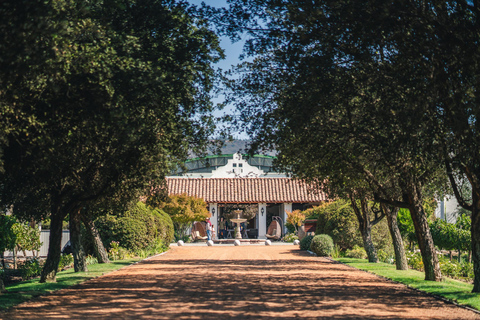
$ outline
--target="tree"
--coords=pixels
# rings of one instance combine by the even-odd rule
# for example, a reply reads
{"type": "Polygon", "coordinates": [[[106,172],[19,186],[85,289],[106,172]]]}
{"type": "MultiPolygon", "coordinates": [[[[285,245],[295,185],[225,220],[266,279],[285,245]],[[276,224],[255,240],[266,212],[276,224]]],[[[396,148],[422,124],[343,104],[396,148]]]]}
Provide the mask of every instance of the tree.
{"type": "Polygon", "coordinates": [[[195,221],[203,221],[210,217],[210,213],[207,209],[207,205],[203,199],[193,196],[189,196],[185,194],[177,195],[170,196],[168,201],[160,204],[159,208],[168,214],[172,220],[179,239],[183,239],[186,234],[186,229],[195,221]]]}
{"type": "MultiPolygon", "coordinates": [[[[5,215],[0,215],[0,250],[2,261],[2,269],[5,270],[5,265],[4,252],[7,250],[14,250],[16,243],[16,235],[13,230],[12,226],[16,223],[16,219],[13,217],[5,215]]],[[[3,279],[0,279],[0,293],[2,293],[4,289],[3,279]]]]}
{"type": "MultiPolygon", "coordinates": [[[[172,164],[187,157],[188,150],[201,148],[212,128],[212,122],[203,114],[211,109],[208,92],[212,89],[214,72],[210,64],[222,56],[215,34],[208,29],[205,20],[193,16],[194,10],[183,1],[138,0],[125,4],[119,1],[67,1],[59,0],[50,3],[46,14],[39,19],[55,27],[53,31],[45,30],[46,36],[35,41],[50,51],[44,63],[30,67],[27,54],[23,52],[14,58],[27,66],[27,71],[18,75],[17,86],[0,87],[2,94],[0,104],[4,104],[25,117],[13,118],[14,126],[22,129],[8,133],[8,143],[4,155],[5,170],[2,176],[1,202],[6,205],[14,205],[19,216],[34,217],[38,220],[49,214],[51,221],[50,248],[40,281],[54,280],[60,256],[61,245],[61,225],[67,214],[74,216],[90,203],[122,192],[122,201],[130,201],[161,182],[172,164]],[[35,123],[26,123],[23,119],[34,119],[35,123]]],[[[32,16],[44,3],[40,2],[27,8],[32,16]]],[[[15,19],[4,23],[17,26],[15,19]]],[[[73,218],[75,227],[81,219],[73,218]]]]}
{"type": "Polygon", "coordinates": [[[408,76],[421,74],[423,65],[405,75],[402,70],[411,62],[402,50],[412,42],[397,43],[413,18],[406,18],[398,23],[391,23],[392,17],[396,17],[394,10],[409,11],[398,3],[370,1],[360,3],[355,1],[333,2],[326,1],[312,2],[295,1],[287,2],[273,0],[264,2],[248,1],[233,1],[228,12],[219,19],[228,25],[227,34],[242,31],[250,34],[245,51],[255,57],[254,61],[244,63],[238,70],[245,72],[243,78],[232,82],[235,102],[241,113],[240,120],[254,137],[253,147],[274,147],[279,151],[278,164],[301,178],[317,179],[317,185],[323,187],[327,184],[338,187],[345,183],[353,191],[365,180],[376,201],[392,206],[408,208],[411,213],[425,268],[425,279],[439,281],[441,277],[440,269],[425,213],[422,193],[426,185],[440,174],[442,163],[438,158],[438,140],[427,139],[439,133],[438,126],[428,122],[432,113],[425,101],[419,101],[416,96],[426,88],[420,78],[410,82],[408,76]]]}
{"type": "Polygon", "coordinates": [[[306,217],[304,213],[299,210],[295,210],[291,212],[288,211],[286,212],[287,216],[287,223],[288,223],[294,226],[296,233],[298,230],[297,226],[301,226],[304,221],[306,217]]]}
{"type": "Polygon", "coordinates": [[[385,210],[381,210],[377,207],[375,211],[375,204],[369,203],[365,197],[361,197],[358,199],[358,194],[354,194],[353,191],[350,195],[350,199],[353,210],[358,220],[359,224],[359,229],[361,233],[364,247],[368,258],[369,262],[374,263],[378,263],[378,258],[374,244],[373,244],[371,232],[372,232],[372,227],[381,221],[385,216],[385,210]],[[371,220],[372,213],[375,215],[371,220]]]}
{"type": "Polygon", "coordinates": [[[40,230],[26,223],[16,222],[12,227],[13,230],[16,236],[16,249],[23,252],[24,257],[26,257],[26,251],[32,251],[32,255],[36,255],[40,249],[42,244],[40,241],[40,230]]]}

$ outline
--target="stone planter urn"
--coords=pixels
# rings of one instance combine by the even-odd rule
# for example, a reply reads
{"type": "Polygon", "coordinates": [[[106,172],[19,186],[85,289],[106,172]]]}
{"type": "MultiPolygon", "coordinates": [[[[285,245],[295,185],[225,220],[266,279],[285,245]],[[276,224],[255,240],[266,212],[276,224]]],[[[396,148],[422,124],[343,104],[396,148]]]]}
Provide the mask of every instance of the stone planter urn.
{"type": "Polygon", "coordinates": [[[303,224],[302,226],[298,227],[297,235],[298,235],[299,240],[301,240],[306,236],[305,227],[303,224]]]}

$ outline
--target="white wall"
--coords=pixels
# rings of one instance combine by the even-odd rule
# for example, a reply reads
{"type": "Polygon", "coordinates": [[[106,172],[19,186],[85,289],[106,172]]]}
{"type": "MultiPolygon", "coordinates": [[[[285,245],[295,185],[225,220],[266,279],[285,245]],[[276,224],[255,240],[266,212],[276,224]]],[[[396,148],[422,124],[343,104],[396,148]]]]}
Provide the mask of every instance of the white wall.
{"type": "Polygon", "coordinates": [[[242,155],[239,153],[233,154],[233,159],[229,159],[226,165],[218,168],[211,173],[211,178],[228,178],[243,177],[241,178],[248,177],[258,177],[264,175],[263,170],[253,166],[249,165],[247,161],[243,159],[242,155]]]}
{"type": "Polygon", "coordinates": [[[214,227],[216,237],[214,238],[218,239],[218,215],[219,213],[218,208],[218,204],[216,203],[210,203],[209,206],[209,212],[211,213],[211,217],[210,220],[212,224],[214,227]]]}
{"type": "Polygon", "coordinates": [[[267,207],[266,209],[267,204],[265,203],[259,203],[258,206],[257,219],[258,239],[266,239],[267,219],[267,207]],[[262,213],[262,208],[263,210],[263,216],[262,213]]]}
{"type": "Polygon", "coordinates": [[[280,215],[283,221],[283,234],[286,234],[287,230],[286,226],[285,228],[287,217],[286,211],[291,212],[292,212],[292,203],[285,203],[282,205],[282,209],[283,209],[280,213],[280,215]]]}

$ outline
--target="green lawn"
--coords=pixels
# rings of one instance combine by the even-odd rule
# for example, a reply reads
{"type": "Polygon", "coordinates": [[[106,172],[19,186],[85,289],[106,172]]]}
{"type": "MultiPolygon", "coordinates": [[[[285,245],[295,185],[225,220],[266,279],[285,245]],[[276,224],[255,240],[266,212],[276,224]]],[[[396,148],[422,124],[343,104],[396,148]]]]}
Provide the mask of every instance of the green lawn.
{"type": "Polygon", "coordinates": [[[118,269],[132,264],[140,260],[140,258],[134,259],[120,260],[105,264],[88,265],[88,272],[74,272],[73,268],[57,273],[57,283],[39,283],[39,278],[14,284],[6,287],[7,293],[0,294],[0,311],[40,295],[53,291],[69,287],[118,269]]]}
{"type": "Polygon", "coordinates": [[[415,270],[397,271],[394,265],[383,263],[368,263],[366,259],[339,258],[334,260],[336,260],[356,268],[367,271],[404,284],[422,291],[434,294],[454,301],[462,305],[465,305],[480,310],[480,293],[471,293],[473,285],[463,282],[447,278],[443,281],[439,282],[427,281],[424,280],[424,273],[415,270]]]}

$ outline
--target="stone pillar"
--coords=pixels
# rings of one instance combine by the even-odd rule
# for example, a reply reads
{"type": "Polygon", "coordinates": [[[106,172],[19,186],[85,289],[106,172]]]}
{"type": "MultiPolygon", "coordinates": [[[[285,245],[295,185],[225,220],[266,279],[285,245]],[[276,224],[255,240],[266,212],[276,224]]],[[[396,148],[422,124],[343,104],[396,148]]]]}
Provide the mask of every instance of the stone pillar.
{"type": "Polygon", "coordinates": [[[287,222],[287,216],[286,212],[292,212],[292,203],[283,203],[283,210],[281,210],[280,214],[281,218],[283,221],[283,234],[285,234],[287,233],[287,229],[285,226],[287,222]]]}
{"type": "Polygon", "coordinates": [[[213,226],[214,226],[215,234],[215,239],[218,239],[218,223],[219,217],[218,204],[216,203],[210,203],[209,206],[209,211],[211,215],[210,220],[213,226]]]}
{"type": "Polygon", "coordinates": [[[266,239],[267,223],[267,212],[266,203],[260,203],[258,204],[257,223],[258,235],[258,239],[266,239]]]}

